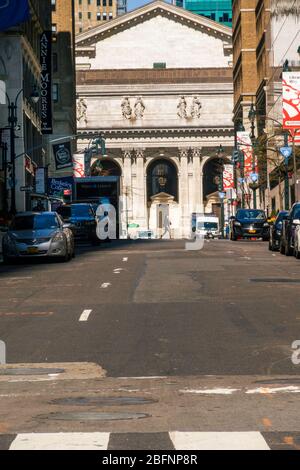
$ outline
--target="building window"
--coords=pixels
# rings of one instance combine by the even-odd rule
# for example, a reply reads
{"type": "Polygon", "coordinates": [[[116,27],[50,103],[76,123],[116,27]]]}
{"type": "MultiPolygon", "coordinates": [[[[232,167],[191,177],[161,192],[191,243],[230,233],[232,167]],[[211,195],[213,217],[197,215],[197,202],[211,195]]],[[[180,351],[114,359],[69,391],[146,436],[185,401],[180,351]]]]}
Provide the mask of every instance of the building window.
{"type": "Polygon", "coordinates": [[[103,19],[104,21],[107,20],[107,13],[105,12],[103,12],[103,19]]]}
{"type": "Polygon", "coordinates": [[[57,53],[53,53],[53,71],[55,74],[58,70],[58,55],[57,53]]]}
{"type": "Polygon", "coordinates": [[[56,0],[51,0],[51,8],[54,13],[56,10],[56,0]]]}
{"type": "Polygon", "coordinates": [[[101,21],[101,13],[97,13],[97,21],[101,21]]]}
{"type": "Polygon", "coordinates": [[[53,84],[52,91],[52,98],[54,103],[57,103],[59,99],[59,85],[57,84],[53,84]]]}

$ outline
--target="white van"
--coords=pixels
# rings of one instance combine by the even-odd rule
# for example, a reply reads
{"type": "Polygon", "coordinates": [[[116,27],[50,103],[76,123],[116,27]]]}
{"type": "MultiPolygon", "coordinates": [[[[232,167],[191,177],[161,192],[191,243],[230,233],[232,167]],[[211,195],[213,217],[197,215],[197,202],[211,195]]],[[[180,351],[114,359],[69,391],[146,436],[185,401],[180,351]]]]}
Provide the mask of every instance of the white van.
{"type": "Polygon", "coordinates": [[[198,216],[196,220],[196,235],[208,238],[220,238],[220,231],[219,218],[214,215],[207,215],[203,214],[205,215],[198,216]]]}

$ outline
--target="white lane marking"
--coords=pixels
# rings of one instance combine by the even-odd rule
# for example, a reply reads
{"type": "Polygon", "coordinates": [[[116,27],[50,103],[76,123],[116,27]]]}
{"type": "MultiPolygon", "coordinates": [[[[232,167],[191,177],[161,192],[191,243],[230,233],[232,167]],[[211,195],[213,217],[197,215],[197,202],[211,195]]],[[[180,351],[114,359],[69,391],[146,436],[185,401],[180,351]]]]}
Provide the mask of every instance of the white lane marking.
{"type": "Polygon", "coordinates": [[[250,389],[246,391],[246,394],[266,394],[285,393],[300,393],[300,387],[298,386],[288,386],[284,387],[277,387],[271,388],[267,387],[261,387],[254,389],[250,389]]]}
{"type": "Polygon", "coordinates": [[[107,450],[108,446],[110,433],[99,433],[95,432],[93,433],[52,433],[18,434],[17,436],[10,446],[10,450],[99,450],[107,450]]]}
{"type": "Polygon", "coordinates": [[[128,257],[124,257],[123,260],[123,262],[127,262],[128,261],[128,257]]]}
{"type": "Polygon", "coordinates": [[[119,274],[123,271],[125,270],[122,268],[116,268],[115,270],[114,268],[114,272],[113,270],[114,274],[119,274]]]}
{"type": "Polygon", "coordinates": [[[169,434],[176,450],[253,450],[270,450],[270,449],[260,432],[194,432],[190,433],[186,432],[173,432],[169,434]]]}
{"type": "Polygon", "coordinates": [[[226,388],[217,388],[213,389],[203,389],[179,390],[180,393],[200,394],[211,394],[230,395],[234,393],[235,392],[240,391],[240,389],[226,388]]]}
{"type": "Polygon", "coordinates": [[[88,321],[89,317],[92,312],[92,310],[84,310],[79,319],[79,322],[84,322],[88,321]]]}
{"type": "Polygon", "coordinates": [[[106,289],[111,286],[111,283],[103,283],[100,288],[102,289],[106,289]]]}
{"type": "Polygon", "coordinates": [[[118,377],[119,380],[134,380],[132,379],[139,380],[156,379],[166,379],[169,377],[165,376],[141,376],[137,377],[118,377]]]}

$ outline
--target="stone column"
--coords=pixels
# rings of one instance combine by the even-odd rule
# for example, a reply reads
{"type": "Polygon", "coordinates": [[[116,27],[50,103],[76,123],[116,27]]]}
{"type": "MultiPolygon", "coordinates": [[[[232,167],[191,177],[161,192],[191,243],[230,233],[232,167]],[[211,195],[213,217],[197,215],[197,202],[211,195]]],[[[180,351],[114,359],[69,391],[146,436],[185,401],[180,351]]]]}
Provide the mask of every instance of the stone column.
{"type": "Polygon", "coordinates": [[[189,149],[185,147],[186,148],[179,148],[180,171],[179,184],[179,201],[181,208],[181,217],[182,233],[182,237],[187,237],[190,235],[191,219],[191,215],[189,212],[189,201],[188,178],[188,161],[189,149]]]}
{"type": "Polygon", "coordinates": [[[135,215],[136,221],[140,226],[141,229],[146,229],[148,224],[147,223],[147,209],[145,177],[145,149],[140,148],[135,150],[136,166],[136,186],[134,189],[134,197],[136,198],[135,211],[135,215]]]}
{"type": "Polygon", "coordinates": [[[123,226],[125,229],[127,235],[128,229],[128,224],[132,221],[133,213],[133,203],[132,198],[133,200],[132,187],[132,161],[133,149],[122,149],[123,159],[124,163],[123,178],[123,189],[122,193],[123,199],[123,226]]]}
{"type": "Polygon", "coordinates": [[[203,197],[203,175],[201,167],[201,147],[192,147],[193,163],[194,186],[194,206],[193,211],[199,213],[204,212],[203,197]]]}

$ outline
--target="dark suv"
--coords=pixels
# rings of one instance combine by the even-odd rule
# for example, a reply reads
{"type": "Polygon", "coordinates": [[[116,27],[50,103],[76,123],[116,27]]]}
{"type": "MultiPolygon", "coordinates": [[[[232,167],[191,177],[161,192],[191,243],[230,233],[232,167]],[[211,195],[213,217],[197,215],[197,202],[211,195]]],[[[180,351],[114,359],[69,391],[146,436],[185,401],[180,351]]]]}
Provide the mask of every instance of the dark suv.
{"type": "Polygon", "coordinates": [[[57,213],[61,215],[65,222],[70,223],[72,226],[74,231],[74,235],[76,239],[87,240],[93,242],[93,243],[97,241],[96,229],[97,225],[95,214],[92,204],[86,203],[76,203],[68,205],[63,205],[57,209],[57,213]]]}
{"type": "Polygon", "coordinates": [[[230,223],[230,239],[235,241],[239,238],[261,238],[265,241],[269,241],[269,225],[267,221],[265,213],[263,210],[247,209],[238,209],[236,216],[231,218],[230,223]]]}
{"type": "Polygon", "coordinates": [[[294,251],[295,230],[298,224],[299,226],[300,216],[300,202],[294,204],[287,217],[285,221],[284,219],[280,245],[280,252],[288,256],[292,255],[294,251]]]}
{"type": "Polygon", "coordinates": [[[269,247],[270,251],[278,251],[280,247],[280,243],[282,234],[284,220],[286,219],[288,215],[288,211],[280,211],[278,214],[276,219],[274,223],[270,225],[270,234],[269,247]]]}

